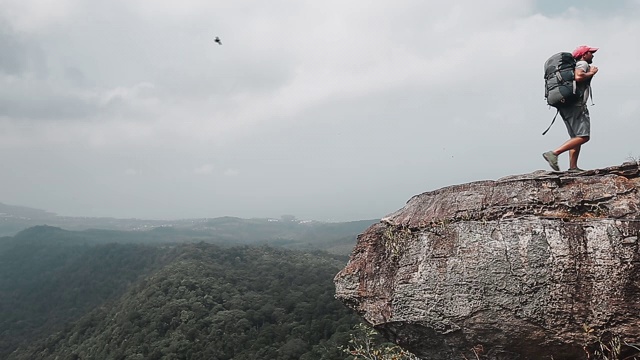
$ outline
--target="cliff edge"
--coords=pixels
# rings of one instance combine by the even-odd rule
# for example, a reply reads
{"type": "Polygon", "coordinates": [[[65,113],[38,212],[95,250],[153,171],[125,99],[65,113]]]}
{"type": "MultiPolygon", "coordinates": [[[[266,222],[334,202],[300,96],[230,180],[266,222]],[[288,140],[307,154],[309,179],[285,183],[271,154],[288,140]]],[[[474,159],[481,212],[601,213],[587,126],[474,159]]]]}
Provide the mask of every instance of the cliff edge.
{"type": "Polygon", "coordinates": [[[452,186],[414,196],[403,208],[387,216],[360,235],[346,267],[335,276],[336,297],[355,311],[389,339],[424,359],[583,359],[588,348],[613,338],[622,338],[631,343],[640,343],[640,254],[638,237],[640,233],[640,166],[636,162],[574,174],[542,171],[499,179],[452,186]]]}

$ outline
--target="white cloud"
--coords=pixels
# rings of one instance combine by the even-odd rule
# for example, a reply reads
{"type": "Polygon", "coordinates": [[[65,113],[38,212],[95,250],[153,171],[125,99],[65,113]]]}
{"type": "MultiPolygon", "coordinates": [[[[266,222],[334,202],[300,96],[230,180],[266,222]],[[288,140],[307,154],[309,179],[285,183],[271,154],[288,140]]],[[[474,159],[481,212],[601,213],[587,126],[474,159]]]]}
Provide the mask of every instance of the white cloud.
{"type": "Polygon", "coordinates": [[[237,176],[240,174],[239,170],[230,168],[231,169],[226,169],[223,174],[224,176],[233,177],[237,176]]]}
{"type": "Polygon", "coordinates": [[[210,164],[205,164],[195,169],[194,172],[195,174],[206,175],[212,174],[214,170],[214,166],[210,164]]]}
{"type": "Polygon", "coordinates": [[[0,19],[4,18],[7,22],[8,20],[14,28],[19,31],[30,32],[46,31],[48,27],[67,20],[73,16],[78,5],[78,1],[72,0],[31,0],[27,1],[17,0],[2,0],[0,3],[0,19]]]}
{"type": "Polygon", "coordinates": [[[142,102],[148,106],[157,106],[159,102],[157,98],[149,97],[147,94],[153,91],[155,87],[152,83],[144,82],[142,83],[138,83],[131,87],[126,87],[122,86],[107,90],[100,94],[100,105],[105,106],[117,101],[130,102],[134,102],[138,101],[142,102]]]}

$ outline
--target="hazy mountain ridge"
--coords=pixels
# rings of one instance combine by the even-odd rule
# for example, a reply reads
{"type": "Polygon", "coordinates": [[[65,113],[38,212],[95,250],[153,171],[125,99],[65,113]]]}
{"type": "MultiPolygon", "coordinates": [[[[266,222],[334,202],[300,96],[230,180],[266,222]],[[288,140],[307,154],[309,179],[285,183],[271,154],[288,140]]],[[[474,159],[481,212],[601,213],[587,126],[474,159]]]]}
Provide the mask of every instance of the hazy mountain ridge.
{"type": "Polygon", "coordinates": [[[355,237],[379,219],[345,222],[327,222],[299,220],[289,214],[278,219],[245,219],[234,217],[170,220],[156,220],[74,217],[62,217],[46,211],[24,207],[7,205],[0,203],[0,212],[5,217],[0,217],[0,236],[19,236],[20,232],[30,228],[37,228],[42,225],[81,232],[70,236],[85,238],[86,241],[140,243],[175,242],[186,242],[203,241],[211,243],[232,245],[251,244],[266,244],[296,249],[310,250],[319,249],[346,256],[355,244],[355,237]]]}

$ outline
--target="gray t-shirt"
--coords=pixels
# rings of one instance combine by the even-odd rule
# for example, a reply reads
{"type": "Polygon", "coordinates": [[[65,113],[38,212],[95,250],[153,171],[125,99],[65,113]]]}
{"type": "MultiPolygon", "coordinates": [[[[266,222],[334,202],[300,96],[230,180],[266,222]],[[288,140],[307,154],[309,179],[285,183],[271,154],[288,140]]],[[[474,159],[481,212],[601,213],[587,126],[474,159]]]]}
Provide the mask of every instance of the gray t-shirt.
{"type": "MultiPolygon", "coordinates": [[[[580,82],[576,82],[576,88],[578,94],[583,93],[583,104],[587,104],[590,93],[590,85],[591,79],[580,82]]],[[[580,69],[587,73],[590,69],[590,65],[584,60],[581,60],[576,62],[576,69],[580,69]]]]}

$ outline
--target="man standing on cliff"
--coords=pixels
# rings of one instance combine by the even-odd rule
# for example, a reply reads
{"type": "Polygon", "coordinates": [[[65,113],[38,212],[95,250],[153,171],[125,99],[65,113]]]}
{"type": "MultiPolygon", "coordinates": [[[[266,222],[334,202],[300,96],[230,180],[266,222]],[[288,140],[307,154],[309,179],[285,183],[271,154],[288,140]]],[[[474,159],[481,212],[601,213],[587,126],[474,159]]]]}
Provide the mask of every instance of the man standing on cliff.
{"type": "Polygon", "coordinates": [[[569,151],[569,172],[578,172],[583,170],[578,167],[578,158],[580,153],[581,145],[590,140],[590,119],[587,107],[587,102],[590,95],[590,82],[594,75],[598,72],[598,67],[591,65],[595,52],[599,49],[589,46],[579,46],[572,53],[573,57],[577,60],[574,77],[576,82],[576,92],[581,95],[578,101],[558,107],[559,112],[564,121],[571,138],[555,150],[543,153],[543,157],[549,164],[553,170],[560,171],[558,164],[558,156],[564,152],[569,151]]]}

